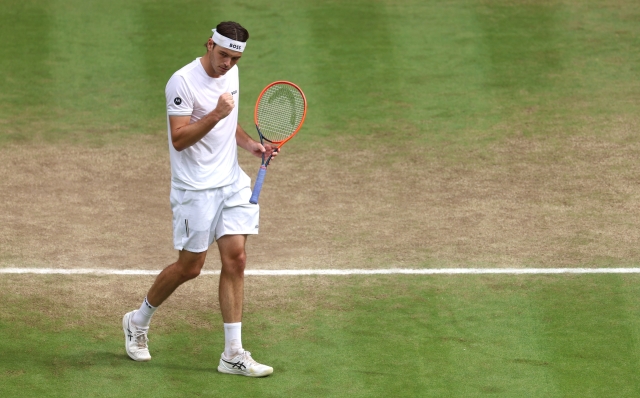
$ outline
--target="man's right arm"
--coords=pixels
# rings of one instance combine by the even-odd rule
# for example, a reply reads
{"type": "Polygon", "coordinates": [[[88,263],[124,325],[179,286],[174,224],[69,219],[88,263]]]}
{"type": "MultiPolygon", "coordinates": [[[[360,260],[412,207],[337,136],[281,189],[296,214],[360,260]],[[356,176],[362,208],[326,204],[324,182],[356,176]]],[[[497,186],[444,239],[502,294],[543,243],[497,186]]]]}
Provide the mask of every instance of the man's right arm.
{"type": "Polygon", "coordinates": [[[224,93],[219,98],[216,108],[204,117],[195,123],[190,124],[191,116],[169,116],[169,122],[171,130],[171,138],[173,147],[179,152],[193,145],[199,141],[221,120],[230,114],[235,106],[232,95],[228,93],[224,93]]]}

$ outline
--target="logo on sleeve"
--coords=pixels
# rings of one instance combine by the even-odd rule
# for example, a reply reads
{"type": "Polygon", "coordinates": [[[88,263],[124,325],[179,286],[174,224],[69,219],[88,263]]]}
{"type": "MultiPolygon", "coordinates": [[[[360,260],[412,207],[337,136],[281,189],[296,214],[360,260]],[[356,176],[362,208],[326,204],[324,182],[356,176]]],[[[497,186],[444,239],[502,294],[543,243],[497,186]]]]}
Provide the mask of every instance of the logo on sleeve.
{"type": "Polygon", "coordinates": [[[180,105],[182,103],[182,99],[180,97],[176,97],[174,100],[174,104],[176,105],[180,105]]]}

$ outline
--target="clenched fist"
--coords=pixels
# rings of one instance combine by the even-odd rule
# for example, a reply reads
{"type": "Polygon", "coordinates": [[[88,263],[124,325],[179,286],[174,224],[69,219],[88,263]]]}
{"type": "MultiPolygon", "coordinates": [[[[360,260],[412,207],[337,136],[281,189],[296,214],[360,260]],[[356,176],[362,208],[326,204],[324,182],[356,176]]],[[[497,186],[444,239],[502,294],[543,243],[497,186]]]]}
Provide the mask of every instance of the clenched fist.
{"type": "Polygon", "coordinates": [[[228,92],[223,94],[219,97],[217,105],[214,111],[219,117],[220,119],[224,118],[229,115],[235,106],[235,103],[232,95],[228,92]]]}

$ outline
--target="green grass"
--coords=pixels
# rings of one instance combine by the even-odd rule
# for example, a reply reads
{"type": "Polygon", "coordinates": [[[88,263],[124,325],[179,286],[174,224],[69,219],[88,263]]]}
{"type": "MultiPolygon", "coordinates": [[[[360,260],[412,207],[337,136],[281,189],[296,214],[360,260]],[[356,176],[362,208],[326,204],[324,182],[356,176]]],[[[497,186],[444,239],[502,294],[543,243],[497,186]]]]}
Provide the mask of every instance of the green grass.
{"type": "MultiPolygon", "coordinates": [[[[216,368],[223,337],[221,331],[174,320],[157,313],[151,335],[152,362],[138,364],[125,357],[117,316],[111,316],[117,325],[101,320],[83,319],[82,308],[74,305],[65,319],[52,319],[42,307],[43,299],[28,300],[3,293],[2,300],[12,306],[3,310],[0,325],[2,358],[0,362],[0,393],[4,396],[156,396],[221,396],[235,394],[264,397],[396,396],[449,397],[493,396],[516,397],[606,396],[631,397],[640,394],[636,344],[639,337],[638,300],[640,281],[638,276],[596,275],[572,276],[457,276],[326,277],[331,283],[309,295],[303,287],[290,287],[290,294],[298,298],[287,307],[246,313],[243,343],[275,367],[273,376],[258,380],[217,374],[216,368]]],[[[189,309],[196,317],[214,325],[221,321],[209,311],[189,309]]],[[[88,294],[87,305],[99,305],[99,299],[88,294]]]]}
{"type": "Polygon", "coordinates": [[[112,2],[68,0],[45,3],[9,0],[0,12],[1,31],[5,41],[0,59],[0,120],[4,127],[1,142],[28,140],[101,143],[114,142],[132,134],[161,134],[165,128],[163,89],[171,73],[204,52],[203,45],[214,21],[230,19],[241,21],[251,32],[251,40],[240,64],[242,76],[242,123],[250,126],[252,107],[260,89],[273,80],[288,79],[301,85],[309,98],[309,116],[301,140],[325,139],[338,135],[373,136],[384,143],[408,139],[431,145],[442,141],[459,145],[489,143],[515,133],[541,135],[575,133],[581,126],[602,126],[611,120],[637,115],[640,96],[638,26],[640,6],[632,1],[559,2],[473,1],[438,2],[434,1],[258,2],[219,5],[198,1],[175,3],[164,1],[112,2]]]}

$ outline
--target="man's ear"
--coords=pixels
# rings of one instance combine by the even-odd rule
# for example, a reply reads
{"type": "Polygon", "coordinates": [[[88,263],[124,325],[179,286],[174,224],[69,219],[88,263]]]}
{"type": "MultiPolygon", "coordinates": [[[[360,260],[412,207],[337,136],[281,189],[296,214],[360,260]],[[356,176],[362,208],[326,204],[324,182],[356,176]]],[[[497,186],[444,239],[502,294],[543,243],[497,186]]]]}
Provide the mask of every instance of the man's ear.
{"type": "Polygon", "coordinates": [[[211,51],[215,45],[215,44],[212,39],[213,38],[209,38],[207,42],[206,41],[205,46],[207,50],[207,52],[211,51]]]}

